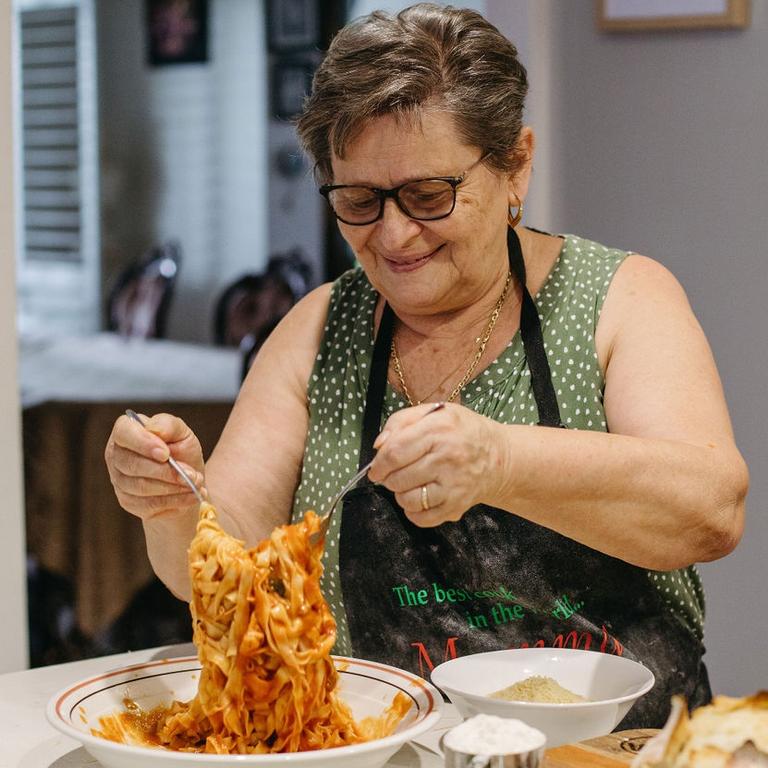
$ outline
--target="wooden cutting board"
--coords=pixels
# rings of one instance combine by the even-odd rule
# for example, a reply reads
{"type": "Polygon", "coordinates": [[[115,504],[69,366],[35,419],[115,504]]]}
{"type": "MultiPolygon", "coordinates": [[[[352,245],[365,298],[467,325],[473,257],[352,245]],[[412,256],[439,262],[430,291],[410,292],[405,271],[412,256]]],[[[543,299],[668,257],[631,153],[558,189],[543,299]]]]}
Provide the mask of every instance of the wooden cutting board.
{"type": "Polygon", "coordinates": [[[638,729],[615,732],[598,738],[553,748],[546,751],[542,768],[626,768],[632,761],[635,755],[650,737],[658,733],[658,729],[638,729]]]}

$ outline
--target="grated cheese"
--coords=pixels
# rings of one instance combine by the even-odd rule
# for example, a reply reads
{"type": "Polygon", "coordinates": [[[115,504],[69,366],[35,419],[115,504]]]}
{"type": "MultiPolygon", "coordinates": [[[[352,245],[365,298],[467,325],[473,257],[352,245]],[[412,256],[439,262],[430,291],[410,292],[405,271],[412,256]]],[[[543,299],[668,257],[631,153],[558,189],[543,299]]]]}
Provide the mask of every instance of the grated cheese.
{"type": "Polygon", "coordinates": [[[491,698],[512,701],[547,703],[574,703],[588,701],[585,697],[576,694],[560,685],[557,681],[550,677],[544,676],[532,676],[498,691],[489,694],[491,698]]]}

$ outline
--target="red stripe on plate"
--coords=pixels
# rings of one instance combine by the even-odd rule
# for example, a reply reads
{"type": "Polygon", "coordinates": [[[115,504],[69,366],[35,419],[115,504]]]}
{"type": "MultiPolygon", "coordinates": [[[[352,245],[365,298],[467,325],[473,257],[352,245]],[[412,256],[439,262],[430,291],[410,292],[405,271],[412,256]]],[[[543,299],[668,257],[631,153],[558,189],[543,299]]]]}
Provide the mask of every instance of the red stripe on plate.
{"type": "Polygon", "coordinates": [[[374,662],[364,661],[359,660],[348,657],[334,657],[334,658],[354,663],[359,666],[371,668],[404,678],[414,685],[420,687],[429,700],[429,707],[425,716],[431,713],[434,708],[434,697],[422,679],[397,668],[381,665],[374,662]]]}
{"type": "Polygon", "coordinates": [[[62,715],[60,710],[63,700],[79,689],[100,681],[131,672],[163,666],[170,664],[180,663],[199,662],[197,656],[167,659],[112,670],[103,674],[81,682],[64,691],[56,701],[55,709],[58,716],[65,722],[67,721],[62,715]]]}

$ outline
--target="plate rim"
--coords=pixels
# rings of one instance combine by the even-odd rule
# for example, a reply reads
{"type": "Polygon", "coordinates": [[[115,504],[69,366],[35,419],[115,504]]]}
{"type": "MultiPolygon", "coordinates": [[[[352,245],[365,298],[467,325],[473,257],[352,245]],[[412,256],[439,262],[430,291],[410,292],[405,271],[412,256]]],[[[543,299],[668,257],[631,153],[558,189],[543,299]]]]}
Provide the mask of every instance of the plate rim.
{"type": "MultiPolygon", "coordinates": [[[[322,749],[289,753],[247,754],[227,754],[191,753],[114,742],[79,730],[67,720],[72,716],[72,708],[68,717],[63,711],[66,699],[81,689],[105,679],[127,675],[142,670],[188,664],[190,668],[177,671],[199,672],[202,666],[197,656],[167,657],[111,669],[75,681],[57,690],[48,700],[45,713],[48,721],[56,730],[81,743],[87,751],[89,747],[106,752],[114,752],[126,757],[133,756],[147,758],[149,753],[153,755],[161,754],[168,763],[180,762],[193,764],[203,759],[224,764],[235,762],[253,766],[303,761],[312,762],[332,759],[336,756],[351,756],[377,750],[395,750],[436,725],[442,716],[445,704],[438,688],[428,680],[406,670],[376,661],[332,654],[331,658],[336,666],[348,664],[379,670],[403,679],[419,688],[426,701],[427,710],[423,714],[419,713],[420,719],[398,733],[360,743],[322,749]]],[[[418,709],[420,705],[414,694],[408,693],[418,709]]],[[[128,678],[122,682],[126,684],[132,682],[128,678]]],[[[342,674],[350,670],[339,669],[342,674]]]]}

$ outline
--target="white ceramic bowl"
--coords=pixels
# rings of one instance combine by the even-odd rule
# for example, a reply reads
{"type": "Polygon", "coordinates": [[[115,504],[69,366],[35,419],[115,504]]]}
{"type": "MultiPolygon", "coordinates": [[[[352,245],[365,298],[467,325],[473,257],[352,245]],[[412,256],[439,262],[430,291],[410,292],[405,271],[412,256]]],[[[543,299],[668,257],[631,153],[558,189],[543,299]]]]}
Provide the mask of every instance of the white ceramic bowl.
{"type": "Polygon", "coordinates": [[[464,718],[481,713],[519,719],[546,734],[548,748],[611,733],[638,699],[653,687],[654,677],[651,671],[637,662],[621,657],[593,651],[551,648],[530,648],[495,651],[460,657],[443,663],[434,668],[431,675],[432,682],[446,693],[464,718]],[[488,695],[534,675],[550,677],[572,692],[583,696],[590,701],[571,704],[531,703],[492,699],[488,695]]]}
{"type": "Polygon", "coordinates": [[[406,742],[436,725],[441,716],[442,696],[432,685],[415,675],[383,664],[334,656],[341,680],[341,697],[350,706],[356,719],[381,714],[398,692],[405,692],[412,700],[411,708],[392,735],[361,744],[308,752],[262,755],[212,755],[178,752],[162,749],[114,743],[91,734],[101,716],[122,710],[124,698],[134,699],[144,710],[177,699],[185,702],[195,696],[201,666],[195,656],[181,659],[167,659],[114,670],[73,684],[55,694],[49,701],[46,712],[49,722],[64,734],[80,741],[88,752],[106,768],[222,768],[226,766],[253,768],[284,766],[291,768],[329,768],[337,766],[360,768],[379,768],[406,742]]]}

